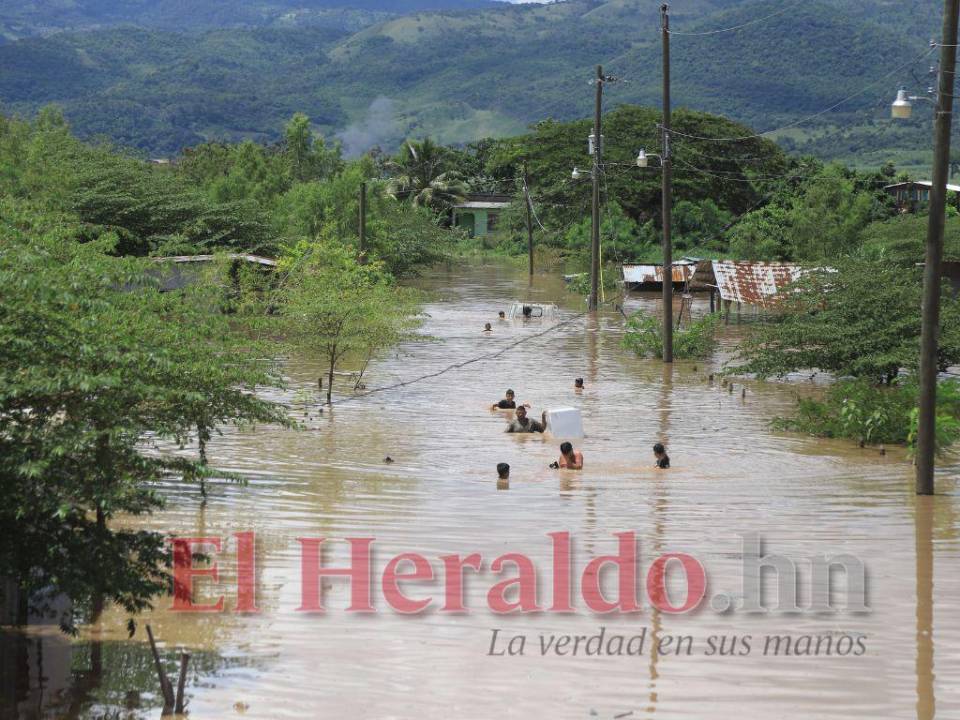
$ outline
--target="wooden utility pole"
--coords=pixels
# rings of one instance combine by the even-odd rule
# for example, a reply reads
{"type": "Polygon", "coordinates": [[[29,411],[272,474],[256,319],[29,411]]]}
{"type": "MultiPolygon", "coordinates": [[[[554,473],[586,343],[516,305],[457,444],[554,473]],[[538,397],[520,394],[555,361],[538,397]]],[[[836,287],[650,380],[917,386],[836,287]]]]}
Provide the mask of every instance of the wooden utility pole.
{"type": "Polygon", "coordinates": [[[661,6],[662,60],[663,87],[662,108],[662,234],[663,274],[662,292],[663,314],[662,330],[663,336],[663,362],[673,363],[673,323],[672,240],[671,236],[672,212],[672,178],[670,136],[671,114],[669,7],[666,3],[661,6]]]}
{"type": "Polygon", "coordinates": [[[923,293],[920,367],[920,388],[916,462],[916,492],[920,495],[934,495],[936,404],[938,372],[938,342],[940,315],[941,273],[945,219],[946,187],[949,172],[951,137],[960,0],[945,0],[941,48],[939,83],[935,122],[935,141],[932,185],[930,193],[928,229],[926,244],[923,293]]]}
{"type": "Polygon", "coordinates": [[[359,236],[358,251],[359,257],[361,264],[366,263],[366,189],[367,185],[365,181],[360,184],[359,197],[359,225],[358,238],[359,236]]]}
{"type": "Polygon", "coordinates": [[[590,291],[588,309],[592,311],[598,309],[599,289],[600,247],[600,176],[602,157],[602,96],[604,79],[602,66],[597,65],[595,95],[594,140],[592,175],[592,219],[590,291]]]}
{"type": "Polygon", "coordinates": [[[533,236],[532,213],[532,202],[529,192],[529,181],[526,162],[523,165],[523,174],[524,194],[526,210],[526,222],[528,245],[528,258],[529,274],[532,278],[534,274],[534,255],[533,236]]]}

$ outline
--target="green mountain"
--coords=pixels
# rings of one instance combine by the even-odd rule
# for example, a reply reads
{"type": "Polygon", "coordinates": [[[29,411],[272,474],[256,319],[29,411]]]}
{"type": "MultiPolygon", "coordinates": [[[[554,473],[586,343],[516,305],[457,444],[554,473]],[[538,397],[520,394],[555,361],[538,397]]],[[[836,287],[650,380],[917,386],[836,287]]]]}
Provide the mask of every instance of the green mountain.
{"type": "MultiPolygon", "coordinates": [[[[471,10],[408,12],[359,29],[329,23],[302,27],[246,27],[187,32],[118,28],[26,38],[0,47],[0,101],[7,110],[26,114],[47,103],[59,103],[80,136],[103,136],[161,155],[209,139],[276,139],[285,119],[298,110],[308,113],[321,132],[339,135],[352,153],[376,144],[393,147],[405,136],[429,134],[448,143],[514,133],[546,117],[565,120],[589,115],[594,95],[589,82],[598,63],[621,80],[606,87],[606,107],[627,103],[658,105],[660,89],[659,0],[571,0],[546,5],[498,5],[471,10]]],[[[929,146],[929,112],[903,127],[885,121],[893,93],[903,82],[917,87],[935,58],[927,43],[940,22],[936,12],[920,12],[886,0],[816,0],[786,4],[781,0],[679,0],[672,4],[674,104],[722,114],[763,131],[789,126],[774,135],[790,149],[815,152],[825,157],[851,157],[859,164],[885,161],[894,147],[909,152],[929,146]]],[[[390,2],[351,2],[349,12],[380,12],[390,2]]],[[[225,8],[238,3],[207,1],[207,5],[225,8]]],[[[12,0],[0,0],[2,11],[12,0]]]]}
{"type": "Polygon", "coordinates": [[[120,25],[181,31],[241,27],[321,25],[355,30],[390,17],[425,10],[462,10],[497,6],[493,0],[256,0],[252,2],[239,0],[0,0],[0,42],[61,31],[103,29],[120,25]]]}

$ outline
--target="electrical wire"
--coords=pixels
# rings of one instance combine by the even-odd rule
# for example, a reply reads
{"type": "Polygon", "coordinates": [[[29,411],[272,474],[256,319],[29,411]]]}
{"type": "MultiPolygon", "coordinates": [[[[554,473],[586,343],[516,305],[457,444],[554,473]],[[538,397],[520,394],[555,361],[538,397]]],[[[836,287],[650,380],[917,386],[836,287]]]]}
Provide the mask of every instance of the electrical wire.
{"type": "Polygon", "coordinates": [[[798,126],[822,116],[832,111],[851,100],[864,94],[872,88],[908,67],[928,57],[935,51],[929,47],[923,54],[897,67],[849,96],[818,112],[777,128],[749,135],[717,138],[690,134],[672,128],[668,129],[669,135],[707,142],[740,142],[758,138],[798,126]]]}
{"type": "Polygon", "coordinates": [[[558,329],[575,323],[587,316],[590,312],[583,312],[557,323],[544,330],[534,334],[528,335],[513,342],[496,351],[488,353],[463,361],[449,365],[438,371],[433,372],[408,380],[376,388],[357,394],[341,398],[332,402],[331,405],[336,405],[388,391],[412,385],[428,379],[436,378],[454,370],[460,369],[476,363],[499,358],[511,350],[528,341],[538,339],[558,329]]]}
{"type": "MultiPolygon", "coordinates": [[[[830,182],[836,182],[849,181],[851,178],[816,175],[788,174],[750,178],[746,176],[736,177],[721,174],[695,166],[675,156],[674,161],[694,172],[713,177],[726,181],[746,183],[765,182],[781,182],[785,180],[819,181],[830,182]]],[[[867,182],[879,185],[888,183],[887,179],[881,180],[877,179],[867,182]]]]}
{"type": "Polygon", "coordinates": [[[805,0],[800,1],[786,6],[768,15],[748,21],[739,25],[708,31],[677,31],[670,29],[666,30],[670,35],[687,36],[706,36],[735,31],[755,24],[760,23],[795,9],[804,4],[805,0]]]}

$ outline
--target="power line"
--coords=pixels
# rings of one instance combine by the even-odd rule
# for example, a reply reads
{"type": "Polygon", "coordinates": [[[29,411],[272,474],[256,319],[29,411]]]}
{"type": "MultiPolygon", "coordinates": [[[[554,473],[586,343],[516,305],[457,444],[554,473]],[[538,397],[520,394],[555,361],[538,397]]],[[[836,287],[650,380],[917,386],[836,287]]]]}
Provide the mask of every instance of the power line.
{"type": "Polygon", "coordinates": [[[726,137],[711,137],[695,135],[683,132],[671,127],[669,131],[670,135],[708,142],[739,142],[754,139],[762,138],[767,135],[795,127],[822,116],[832,111],[851,100],[862,95],[872,88],[908,67],[928,57],[935,52],[935,48],[928,48],[923,54],[897,67],[849,96],[818,112],[777,128],[749,135],[726,137]]]}
{"type": "MultiPolygon", "coordinates": [[[[691,164],[679,158],[674,158],[680,163],[692,171],[726,181],[746,183],[763,182],[780,182],[786,180],[817,181],[836,182],[849,181],[853,178],[837,177],[832,177],[828,175],[817,175],[789,174],[756,177],[750,178],[744,175],[740,177],[735,177],[704,169],[691,164]]],[[[866,181],[879,185],[888,183],[887,179],[882,180],[866,181]]]]}
{"type": "Polygon", "coordinates": [[[687,36],[705,36],[719,34],[738,30],[770,19],[795,9],[804,4],[804,0],[794,3],[770,14],[738,25],[725,28],[707,31],[679,31],[668,29],[667,31],[670,35],[687,36]]]}
{"type": "Polygon", "coordinates": [[[484,354],[467,360],[452,364],[438,371],[426,374],[416,378],[372,389],[362,393],[338,399],[329,404],[336,405],[345,402],[404,387],[443,375],[454,370],[463,368],[475,363],[498,358],[525,342],[542,337],[560,328],[575,323],[590,314],[584,311],[568,319],[555,324],[544,330],[534,334],[526,336],[509,344],[494,352],[484,354]]]}

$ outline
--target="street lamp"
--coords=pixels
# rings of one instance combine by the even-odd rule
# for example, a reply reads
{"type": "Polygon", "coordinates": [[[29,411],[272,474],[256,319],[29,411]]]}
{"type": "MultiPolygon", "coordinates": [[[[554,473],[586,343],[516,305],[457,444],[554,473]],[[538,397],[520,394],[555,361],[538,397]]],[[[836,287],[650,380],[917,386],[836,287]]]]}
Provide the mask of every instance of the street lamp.
{"type": "Polygon", "coordinates": [[[892,104],[891,109],[891,115],[893,119],[909,119],[912,114],[912,103],[905,88],[901,88],[898,92],[896,98],[892,104]]]}
{"type": "Polygon", "coordinates": [[[655,154],[650,154],[646,153],[645,149],[641,149],[636,159],[636,165],[638,168],[645,169],[649,167],[649,161],[651,158],[655,158],[660,161],[661,167],[663,166],[663,159],[661,155],[655,154]]]}
{"type": "Polygon", "coordinates": [[[905,87],[898,90],[896,98],[891,105],[891,116],[893,119],[902,120],[910,119],[912,115],[913,102],[918,101],[925,101],[935,105],[936,103],[929,95],[933,93],[933,88],[928,88],[928,96],[909,95],[905,87]]]}

